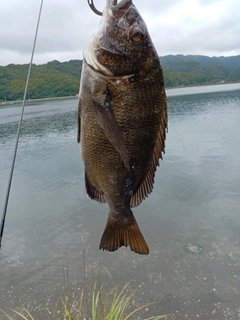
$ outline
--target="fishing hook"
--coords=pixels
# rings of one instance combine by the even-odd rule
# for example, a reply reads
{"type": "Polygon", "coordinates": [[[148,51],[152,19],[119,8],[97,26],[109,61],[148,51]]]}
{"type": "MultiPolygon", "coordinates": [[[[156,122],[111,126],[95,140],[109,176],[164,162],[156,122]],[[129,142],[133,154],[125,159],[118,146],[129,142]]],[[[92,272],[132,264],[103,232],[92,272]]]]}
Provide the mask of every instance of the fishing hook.
{"type": "MultiPolygon", "coordinates": [[[[98,10],[96,8],[93,2],[93,0],[87,0],[90,7],[94,13],[100,16],[102,16],[102,12],[101,12],[98,10]]],[[[116,5],[117,4],[117,0],[114,0],[113,3],[113,5],[116,5]]]]}
{"type": "Polygon", "coordinates": [[[93,0],[88,0],[88,3],[90,7],[94,13],[100,16],[102,16],[102,12],[98,11],[94,5],[93,0]]]}

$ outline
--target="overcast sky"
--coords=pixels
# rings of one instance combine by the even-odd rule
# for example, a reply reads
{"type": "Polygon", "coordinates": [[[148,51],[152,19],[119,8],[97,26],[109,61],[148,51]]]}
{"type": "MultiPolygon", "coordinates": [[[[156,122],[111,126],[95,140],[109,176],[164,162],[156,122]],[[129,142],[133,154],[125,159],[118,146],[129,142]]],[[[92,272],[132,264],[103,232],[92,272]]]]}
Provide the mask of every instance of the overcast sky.
{"type": "MultiPolygon", "coordinates": [[[[240,0],[132,0],[140,12],[148,27],[150,34],[160,56],[171,54],[198,54],[212,56],[223,56],[240,55],[240,0]]],[[[87,0],[44,0],[36,49],[33,63],[40,64],[53,60],[66,61],[73,59],[82,59],[82,52],[98,28],[100,17],[94,14],[88,6],[87,0]]],[[[41,0],[0,0],[0,65],[29,63],[41,0]]],[[[94,3],[99,10],[103,9],[106,0],[95,0],[94,3]]]]}

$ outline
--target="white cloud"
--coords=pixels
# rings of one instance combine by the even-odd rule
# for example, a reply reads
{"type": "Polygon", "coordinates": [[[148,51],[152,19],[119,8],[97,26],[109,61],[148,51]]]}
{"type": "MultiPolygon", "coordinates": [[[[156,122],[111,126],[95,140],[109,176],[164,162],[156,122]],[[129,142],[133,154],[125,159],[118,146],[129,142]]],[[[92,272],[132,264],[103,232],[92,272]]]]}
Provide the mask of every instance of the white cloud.
{"type": "MultiPolygon", "coordinates": [[[[238,0],[153,0],[149,1],[143,0],[132,0],[143,17],[148,27],[154,43],[160,55],[173,54],[184,54],[225,55],[235,55],[240,54],[240,10],[238,10],[238,0]]],[[[44,2],[34,61],[36,63],[45,63],[55,59],[62,61],[82,58],[82,52],[93,35],[97,30],[100,18],[94,14],[88,6],[87,0],[53,0],[44,2]]],[[[40,0],[23,1],[17,0],[0,0],[0,65],[5,65],[11,63],[29,63],[40,4],[40,0]]],[[[104,7],[105,0],[95,0],[96,7],[100,10],[104,7]]]]}

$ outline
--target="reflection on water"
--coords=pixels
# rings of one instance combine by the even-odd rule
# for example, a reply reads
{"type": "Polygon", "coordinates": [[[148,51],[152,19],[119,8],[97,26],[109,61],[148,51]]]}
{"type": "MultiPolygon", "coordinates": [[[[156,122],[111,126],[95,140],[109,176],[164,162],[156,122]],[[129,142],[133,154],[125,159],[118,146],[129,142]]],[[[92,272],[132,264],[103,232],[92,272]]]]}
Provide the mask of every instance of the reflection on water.
{"type": "MultiPolygon", "coordinates": [[[[145,319],[155,314],[174,313],[169,319],[238,319],[240,295],[240,196],[240,90],[201,93],[193,95],[195,88],[188,88],[183,96],[179,90],[168,92],[169,116],[169,131],[167,138],[166,154],[158,170],[153,193],[138,207],[133,210],[150,248],[150,256],[139,256],[125,247],[113,253],[99,251],[98,246],[106,222],[108,207],[88,199],[85,191],[83,166],[76,140],[77,126],[76,119],[77,99],[34,103],[26,106],[10,198],[6,224],[0,257],[0,307],[8,312],[24,304],[39,318],[43,318],[47,300],[56,301],[62,293],[78,290],[83,283],[83,268],[82,245],[87,251],[88,274],[98,277],[110,288],[116,284],[125,285],[129,280],[133,289],[138,288],[135,299],[136,303],[159,302],[151,308],[142,311],[141,319],[145,319]],[[204,249],[200,254],[188,253],[183,249],[187,245],[201,245],[204,249]]],[[[4,202],[21,105],[0,106],[0,204],[4,202]]]]}

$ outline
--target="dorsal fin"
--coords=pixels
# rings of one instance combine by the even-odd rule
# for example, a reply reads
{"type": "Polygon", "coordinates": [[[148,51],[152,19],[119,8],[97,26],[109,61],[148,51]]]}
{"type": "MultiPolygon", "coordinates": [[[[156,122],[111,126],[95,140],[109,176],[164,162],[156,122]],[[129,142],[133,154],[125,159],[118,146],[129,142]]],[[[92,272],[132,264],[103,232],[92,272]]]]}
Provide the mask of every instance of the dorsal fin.
{"type": "Polygon", "coordinates": [[[147,173],[142,183],[138,189],[131,197],[130,202],[130,206],[133,207],[137,206],[152,192],[153,188],[154,180],[156,169],[157,166],[159,166],[159,158],[163,159],[162,158],[162,153],[166,152],[165,151],[165,143],[167,128],[167,108],[166,95],[165,93],[163,104],[163,110],[162,112],[160,124],[152,156],[149,162],[148,169],[147,173]]]}

